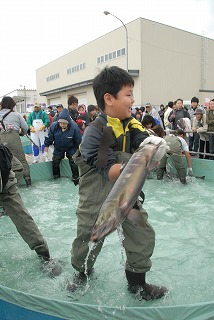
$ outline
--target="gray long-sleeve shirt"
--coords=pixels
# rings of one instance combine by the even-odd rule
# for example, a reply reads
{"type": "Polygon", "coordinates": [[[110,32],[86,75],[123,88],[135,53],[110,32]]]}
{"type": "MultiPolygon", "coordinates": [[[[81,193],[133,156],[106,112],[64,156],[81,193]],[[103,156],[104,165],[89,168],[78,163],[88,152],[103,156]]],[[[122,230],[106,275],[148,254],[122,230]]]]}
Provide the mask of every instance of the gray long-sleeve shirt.
{"type": "MultiPolygon", "coordinates": [[[[21,128],[25,135],[26,132],[27,134],[28,128],[28,126],[26,122],[20,113],[16,112],[10,112],[3,120],[4,126],[5,124],[5,129],[9,131],[10,130],[20,131],[21,128]]],[[[3,109],[1,110],[0,111],[0,121],[1,121],[4,115],[9,112],[9,109],[3,109]]],[[[0,130],[4,130],[4,129],[0,122],[0,130]]]]}

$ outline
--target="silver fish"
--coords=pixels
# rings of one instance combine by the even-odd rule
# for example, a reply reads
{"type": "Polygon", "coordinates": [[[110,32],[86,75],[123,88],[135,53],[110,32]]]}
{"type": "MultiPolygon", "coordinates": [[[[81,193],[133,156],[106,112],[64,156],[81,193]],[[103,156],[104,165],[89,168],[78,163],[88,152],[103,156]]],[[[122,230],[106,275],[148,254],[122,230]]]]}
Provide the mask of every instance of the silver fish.
{"type": "Polygon", "coordinates": [[[92,241],[96,242],[102,239],[106,236],[113,232],[126,218],[133,207],[141,191],[147,176],[150,170],[157,166],[158,163],[155,155],[159,145],[151,144],[147,144],[135,152],[132,156],[122,172],[115,183],[108,196],[104,202],[101,208],[98,216],[92,231],[91,238],[92,241]]]}

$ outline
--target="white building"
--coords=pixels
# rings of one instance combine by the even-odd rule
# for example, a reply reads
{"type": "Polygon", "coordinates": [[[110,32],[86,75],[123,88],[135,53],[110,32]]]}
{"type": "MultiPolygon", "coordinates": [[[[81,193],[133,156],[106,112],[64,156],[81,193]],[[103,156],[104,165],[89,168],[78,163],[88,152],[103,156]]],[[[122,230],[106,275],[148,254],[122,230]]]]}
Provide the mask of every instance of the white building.
{"type": "Polygon", "coordinates": [[[181,98],[185,100],[189,100],[194,96],[198,97],[201,104],[205,104],[205,99],[210,99],[214,98],[214,83],[213,79],[214,63],[214,40],[146,19],[139,18],[126,25],[128,33],[128,52],[127,51],[125,26],[121,27],[72,51],[40,68],[36,72],[37,92],[39,96],[37,101],[44,102],[45,97],[47,104],[54,104],[61,103],[66,106],[69,95],[75,95],[79,100],[79,104],[96,104],[92,88],[92,80],[100,70],[106,66],[111,66],[116,65],[126,69],[127,53],[128,53],[128,69],[135,81],[134,95],[135,99],[135,105],[140,106],[148,102],[156,106],[181,98]]]}
{"type": "MultiPolygon", "coordinates": [[[[35,90],[30,89],[26,89],[24,86],[23,89],[16,89],[13,91],[5,95],[5,96],[9,96],[13,98],[16,103],[16,111],[25,114],[23,113],[28,113],[32,111],[33,109],[34,104],[37,100],[37,91],[35,90]]],[[[2,95],[1,100],[3,97],[2,95]]]]}

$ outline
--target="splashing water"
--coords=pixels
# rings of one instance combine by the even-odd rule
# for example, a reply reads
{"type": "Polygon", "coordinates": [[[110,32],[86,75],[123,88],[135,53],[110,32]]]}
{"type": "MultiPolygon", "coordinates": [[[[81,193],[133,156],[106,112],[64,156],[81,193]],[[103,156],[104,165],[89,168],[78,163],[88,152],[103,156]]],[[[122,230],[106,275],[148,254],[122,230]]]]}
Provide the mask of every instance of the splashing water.
{"type": "MultiPolygon", "coordinates": [[[[84,304],[95,304],[101,307],[107,304],[117,309],[122,309],[126,306],[165,306],[195,303],[199,302],[212,301],[214,294],[214,281],[213,272],[214,256],[213,252],[214,232],[214,223],[213,208],[214,204],[213,191],[213,182],[188,178],[188,183],[185,187],[177,180],[158,181],[150,179],[146,181],[144,188],[146,199],[143,205],[149,215],[149,220],[156,232],[156,245],[152,259],[153,265],[151,271],[147,275],[147,283],[161,284],[166,286],[170,291],[166,298],[151,302],[137,301],[127,291],[127,284],[124,272],[124,265],[120,262],[125,260],[124,251],[121,258],[121,244],[124,238],[115,232],[106,238],[102,249],[96,261],[94,275],[90,279],[90,286],[84,294],[78,296],[77,301],[84,304]]],[[[59,300],[71,300],[64,288],[63,284],[71,275],[74,271],[70,263],[70,246],[76,235],[76,209],[78,201],[78,191],[67,178],[63,178],[56,181],[37,182],[32,189],[20,188],[23,200],[48,243],[52,257],[63,261],[63,272],[58,278],[51,279],[40,272],[40,262],[34,251],[30,250],[18,233],[8,216],[0,217],[0,239],[1,247],[0,284],[27,293],[59,300]]],[[[90,244],[89,251],[93,250],[94,245],[90,244]]]]}

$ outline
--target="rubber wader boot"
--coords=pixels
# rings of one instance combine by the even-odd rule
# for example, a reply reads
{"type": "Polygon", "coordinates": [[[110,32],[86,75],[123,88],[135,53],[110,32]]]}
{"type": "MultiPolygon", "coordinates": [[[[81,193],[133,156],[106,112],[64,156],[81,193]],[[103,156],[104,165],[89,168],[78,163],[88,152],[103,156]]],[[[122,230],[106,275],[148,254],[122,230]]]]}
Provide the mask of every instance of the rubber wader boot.
{"type": "Polygon", "coordinates": [[[180,181],[182,184],[186,184],[187,183],[186,178],[187,177],[182,177],[181,179],[180,177],[180,181]]]}
{"type": "Polygon", "coordinates": [[[66,286],[66,290],[70,292],[71,293],[73,293],[79,288],[86,283],[88,278],[94,271],[94,269],[90,270],[87,270],[87,273],[81,272],[76,273],[72,278],[72,280],[68,282],[66,286]]]}
{"type": "Polygon", "coordinates": [[[147,284],[145,281],[145,273],[136,273],[126,270],[125,270],[128,283],[128,288],[129,292],[135,294],[139,294],[141,298],[147,301],[152,300],[158,299],[164,296],[168,291],[166,287],[153,285],[147,284]]]}
{"type": "Polygon", "coordinates": [[[30,177],[29,176],[25,176],[27,177],[24,177],[24,179],[26,183],[27,187],[31,187],[32,186],[32,182],[30,177]]]}
{"type": "Polygon", "coordinates": [[[51,258],[49,252],[50,251],[43,251],[35,250],[42,263],[40,270],[44,273],[48,274],[51,277],[55,277],[61,274],[62,270],[62,269],[59,263],[51,258]]]}

